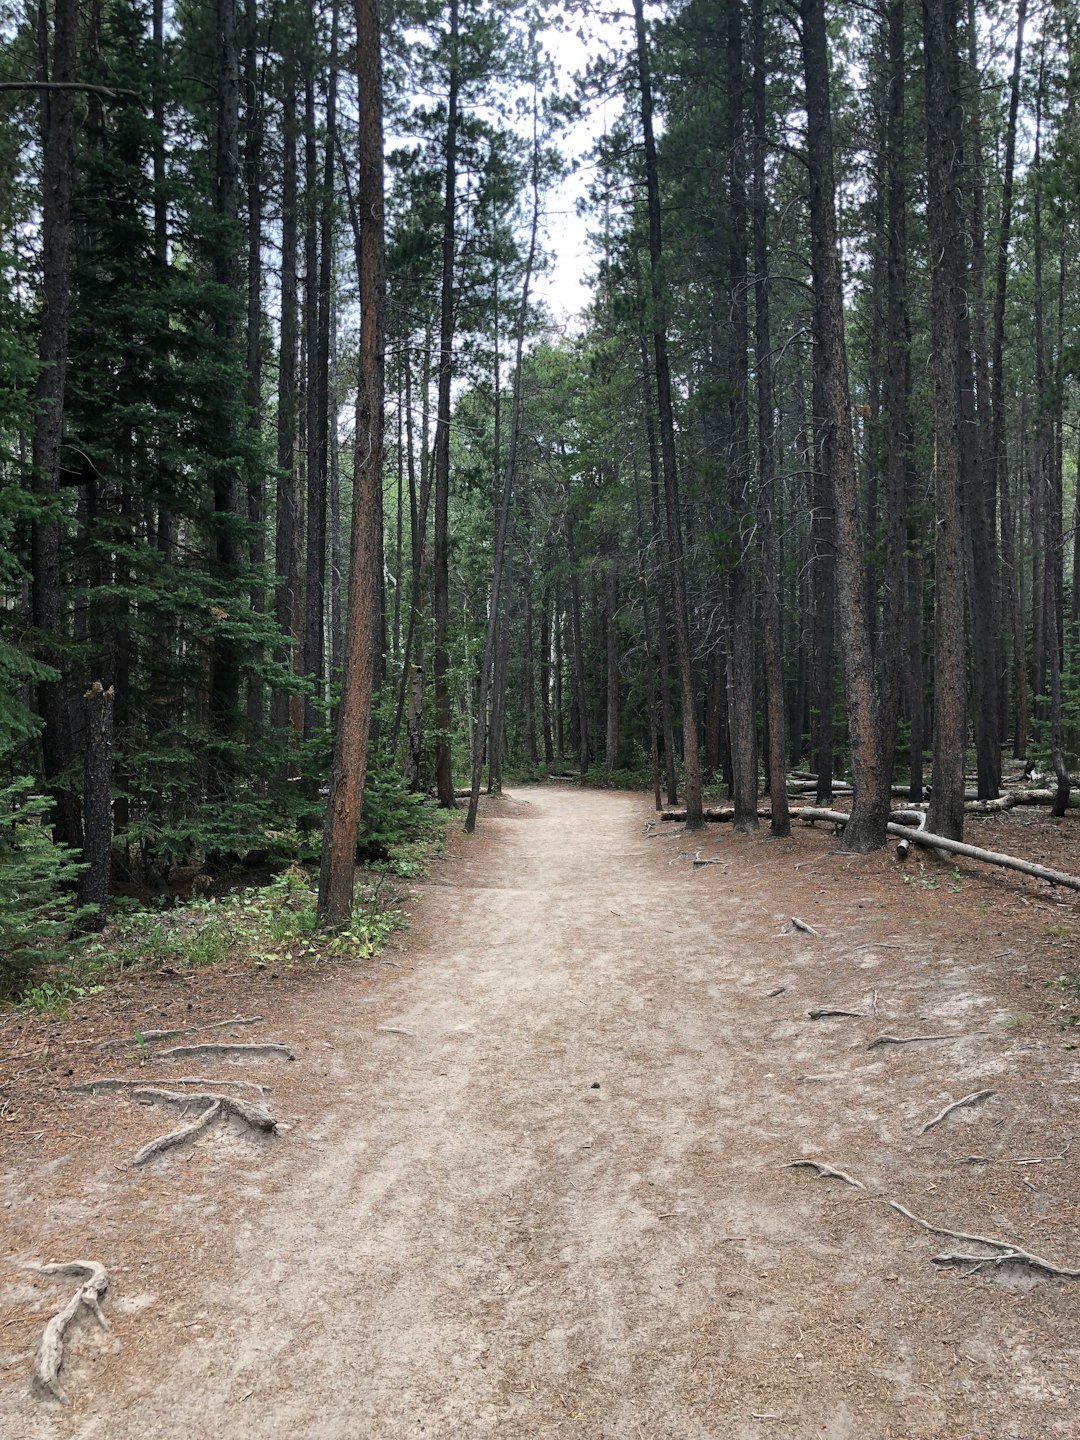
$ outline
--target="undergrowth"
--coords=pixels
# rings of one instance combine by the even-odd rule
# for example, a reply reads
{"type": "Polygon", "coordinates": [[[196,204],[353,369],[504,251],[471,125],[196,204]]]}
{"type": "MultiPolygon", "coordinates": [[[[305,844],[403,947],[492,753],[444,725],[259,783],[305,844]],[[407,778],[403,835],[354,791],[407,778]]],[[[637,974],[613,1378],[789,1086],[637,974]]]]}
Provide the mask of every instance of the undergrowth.
{"type": "Polygon", "coordinates": [[[257,970],[366,959],[376,954],[391,933],[406,922],[398,880],[424,876],[434,856],[442,850],[447,816],[429,804],[417,804],[388,837],[387,859],[372,862],[357,872],[354,909],[348,925],[330,934],[319,930],[316,921],[317,871],[294,862],[266,884],[218,896],[194,899],[173,909],[145,908],[127,901],[117,906],[113,919],[101,934],[82,938],[61,959],[40,968],[20,992],[21,1005],[35,1013],[65,1018],[76,1000],[100,992],[107,977],[146,969],[191,971],[228,962],[248,965],[257,970]]]}

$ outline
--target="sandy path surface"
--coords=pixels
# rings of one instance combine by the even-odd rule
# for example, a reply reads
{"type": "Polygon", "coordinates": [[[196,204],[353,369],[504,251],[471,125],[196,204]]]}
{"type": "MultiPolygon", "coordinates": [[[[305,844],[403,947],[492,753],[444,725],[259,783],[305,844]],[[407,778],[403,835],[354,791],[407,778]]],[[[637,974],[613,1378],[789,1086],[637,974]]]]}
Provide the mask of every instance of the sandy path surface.
{"type": "MultiPolygon", "coordinates": [[[[129,1179],[105,1164],[66,1218],[115,1267],[110,1338],[82,1326],[72,1341],[66,1412],[25,1399],[25,1358],[3,1372],[0,1434],[11,1438],[245,1437],[564,1437],[658,1440],[948,1437],[1032,1440],[1078,1434],[1077,1283],[1033,1278],[1014,1267],[971,1275],[930,1263],[949,1243],[923,1233],[885,1206],[889,1197],[942,1224],[1016,1237],[1064,1262],[1080,1263],[1067,1162],[1016,1169],[1076,1123],[1047,1093],[1040,1061],[1004,1022],[986,968],[932,926],[892,941],[885,907],[861,894],[858,868],[830,871],[821,834],[783,848],[761,837],[646,835],[646,798],[554,788],[524,790],[487,810],[475,842],[458,839],[418,895],[413,922],[372,974],[342,973],[285,1004],[270,1026],[298,1050],[279,1109],[291,1128],[264,1146],[231,1134],[129,1179]],[[918,1127],[948,1101],[985,1086],[1001,1093],[922,1137],[918,1127]],[[865,1191],[782,1165],[810,1154],[851,1171],[865,1191]],[[790,932],[789,915],[826,890],[846,904],[808,913],[825,938],[790,932]],[[875,1034],[944,1031],[948,1040],[867,1051],[875,1034]],[[807,1020],[808,1007],[832,1004],[863,1012],[862,1018],[807,1020]],[[693,869],[695,850],[724,863],[693,869]]],[[[32,1201],[33,1176],[8,1177],[16,1214],[32,1201]]],[[[34,1290],[41,1320],[58,1297],[34,1290]]],[[[19,1280],[7,1300],[31,1294],[19,1280]]]]}

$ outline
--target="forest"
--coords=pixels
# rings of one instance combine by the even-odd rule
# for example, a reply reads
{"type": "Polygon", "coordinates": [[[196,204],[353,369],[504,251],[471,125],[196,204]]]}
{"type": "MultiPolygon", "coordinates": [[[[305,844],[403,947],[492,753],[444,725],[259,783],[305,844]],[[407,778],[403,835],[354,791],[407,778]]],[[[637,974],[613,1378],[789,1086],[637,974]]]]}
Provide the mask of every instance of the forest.
{"type": "Polygon", "coordinates": [[[1070,0],[980,0],[682,0],[620,12],[502,0],[59,0],[9,4],[0,27],[0,836],[0,971],[9,990],[107,918],[115,895],[163,896],[183,866],[208,874],[321,859],[320,920],[339,925],[351,914],[354,862],[418,822],[423,795],[475,822],[479,789],[556,774],[651,789],[699,827],[709,794],[729,796],[735,828],[787,833],[789,773],[820,803],[850,793],[844,850],[883,847],[895,796],[927,806],[928,831],[961,841],[966,805],[1001,797],[1004,763],[1048,778],[1047,808],[1065,814],[1080,737],[1080,527],[1077,523],[1080,134],[1077,19],[1070,0]],[[590,236],[589,305],[575,320],[554,313],[542,283],[574,224],[590,236]]]}

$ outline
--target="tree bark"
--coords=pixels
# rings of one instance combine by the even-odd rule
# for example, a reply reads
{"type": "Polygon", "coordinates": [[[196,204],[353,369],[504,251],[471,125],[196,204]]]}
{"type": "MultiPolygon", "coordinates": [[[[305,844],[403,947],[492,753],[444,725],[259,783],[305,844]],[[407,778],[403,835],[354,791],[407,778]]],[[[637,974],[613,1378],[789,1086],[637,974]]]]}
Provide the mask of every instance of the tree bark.
{"type": "Polygon", "coordinates": [[[965,740],[964,611],[961,529],[961,459],[958,319],[961,302],[963,240],[957,171],[962,145],[955,0],[923,0],[924,48],[927,92],[928,228],[931,256],[931,329],[933,352],[935,465],[934,724],[934,762],[929,829],[958,841],[963,834],[964,745],[965,740]]]}
{"type": "Polygon", "coordinates": [[[676,645],[682,704],[683,755],[688,831],[702,827],[702,806],[697,724],[680,515],[677,459],[662,272],[662,236],[658,169],[652,117],[652,92],[642,0],[634,0],[638,71],[644,144],[648,215],[654,363],[660,426],[660,438],[666,515],[667,567],[671,577],[676,645]]]}
{"type": "Polygon", "coordinates": [[[95,681],[84,697],[84,712],[86,729],[84,799],[83,807],[85,835],[82,858],[87,867],[79,876],[77,900],[79,907],[92,907],[92,912],[80,918],[80,928],[90,932],[102,931],[107,921],[107,904],[112,842],[112,751],[114,691],[95,681]]]}
{"type": "Polygon", "coordinates": [[[436,779],[438,802],[443,808],[456,808],[452,768],[449,674],[449,543],[448,520],[450,419],[453,370],[456,183],[459,112],[459,0],[450,0],[449,37],[449,62],[445,156],[438,402],[434,450],[435,494],[433,603],[435,626],[434,660],[436,779]]]}
{"type": "Polygon", "coordinates": [[[815,317],[826,431],[825,448],[835,503],[838,606],[842,633],[854,794],[850,822],[845,829],[843,849],[858,853],[883,847],[888,816],[891,774],[882,754],[878,732],[879,712],[874,683],[872,649],[861,589],[857,486],[844,329],[843,296],[837,236],[828,53],[824,0],[803,0],[801,34],[805,72],[815,317]]]}
{"type": "Polygon", "coordinates": [[[360,354],[354,456],[349,591],[341,701],[330,790],[325,822],[317,913],[321,924],[332,927],[347,924],[352,912],[357,828],[363,799],[375,672],[381,551],[381,503],[385,373],[385,264],[381,44],[378,0],[355,0],[357,73],[359,92],[358,181],[365,214],[359,237],[360,354]]]}
{"type": "MultiPolygon", "coordinates": [[[[42,304],[39,355],[40,367],[35,387],[36,412],[32,443],[32,466],[36,513],[31,534],[31,618],[41,638],[40,657],[54,674],[37,682],[37,705],[43,723],[42,742],[44,776],[54,799],[54,839],[76,849],[81,842],[78,808],[74,794],[61,778],[73,755],[59,644],[62,627],[62,588],[60,554],[60,478],[69,331],[71,201],[74,157],[74,92],[64,87],[44,90],[41,102],[43,183],[41,231],[42,253],[42,304]]],[[[44,55],[42,80],[57,88],[75,84],[77,0],[55,0],[51,68],[44,55]]]]}
{"type": "Polygon", "coordinates": [[[751,0],[753,87],[753,185],[752,206],[753,260],[755,275],[755,370],[757,378],[758,451],[762,544],[763,628],[765,683],[769,741],[770,833],[780,839],[791,834],[784,759],[785,728],[781,639],[782,632],[777,522],[773,376],[770,332],[769,265],[765,168],[766,144],[766,86],[764,0],[751,0]]]}

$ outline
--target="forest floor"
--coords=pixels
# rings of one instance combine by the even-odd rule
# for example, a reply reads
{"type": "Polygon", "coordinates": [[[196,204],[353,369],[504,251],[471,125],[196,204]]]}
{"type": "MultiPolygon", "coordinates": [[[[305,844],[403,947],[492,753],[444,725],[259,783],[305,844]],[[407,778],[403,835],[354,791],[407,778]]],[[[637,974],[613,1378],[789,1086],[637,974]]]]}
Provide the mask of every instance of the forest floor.
{"type": "MultiPolygon", "coordinates": [[[[485,802],[472,840],[452,826],[446,854],[416,891],[410,928],[369,961],[271,974],[236,968],[123,977],[59,1023],[12,1013],[0,1020],[0,1081],[7,1081],[0,1134],[0,1435],[6,1440],[297,1437],[331,1440],[571,1437],[575,1440],[807,1440],[1039,1440],[1080,1434],[1080,1281],[1036,1275],[1026,1266],[934,1265],[936,1253],[979,1248],[930,1234],[888,1206],[893,1199],[934,1225],[1012,1240],[1064,1266],[1080,1266],[1080,1056],[1059,1021],[1070,997],[1046,984],[1077,963],[1078,898],[976,865],[838,855],[828,828],[798,828],[790,841],[655,825],[648,797],[549,785],[485,802]],[[166,1085],[173,1070],[147,1046],[101,1053],[100,1039],[164,1025],[260,1014],[236,1039],[287,1043],[296,1061],[194,1062],[181,1072],[262,1081],[284,1133],[257,1137],[223,1126],[135,1171],[133,1151],[176,1123],[119,1095],[71,1096],[63,1086],[108,1073],[166,1085]],[[110,1270],[107,1335],[83,1318],[71,1331],[61,1377],[70,1405],[31,1399],[27,1379],[44,1322],[72,1294],[73,1282],[36,1275],[34,1261],[98,1259],[110,1270]],[[786,1165],[804,1156],[843,1169],[865,1189],[786,1165]],[[984,1089],[995,1093],[919,1133],[948,1103],[984,1089]],[[939,1038],[867,1048],[881,1034],[939,1038]],[[808,1018],[822,1007],[860,1012],[853,1017],[808,1018]]],[[[968,825],[974,841],[1080,871],[1080,824],[1018,811],[968,825]]]]}

